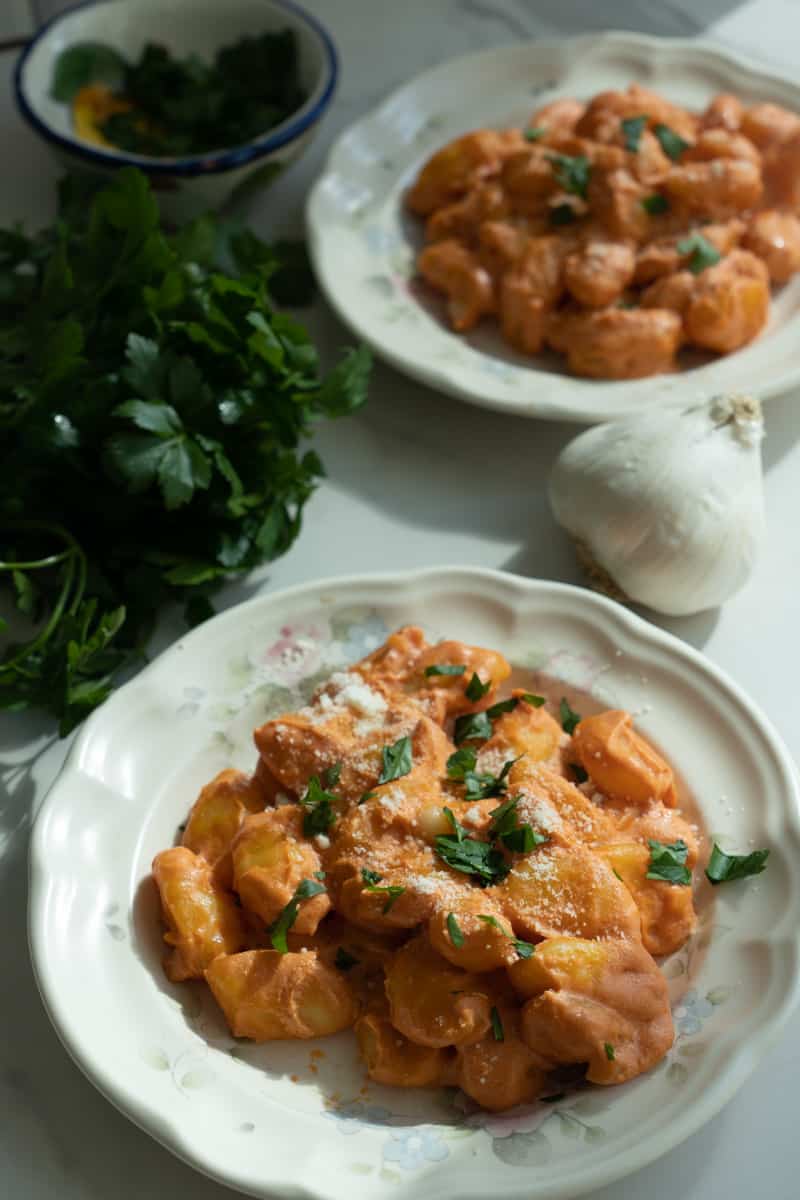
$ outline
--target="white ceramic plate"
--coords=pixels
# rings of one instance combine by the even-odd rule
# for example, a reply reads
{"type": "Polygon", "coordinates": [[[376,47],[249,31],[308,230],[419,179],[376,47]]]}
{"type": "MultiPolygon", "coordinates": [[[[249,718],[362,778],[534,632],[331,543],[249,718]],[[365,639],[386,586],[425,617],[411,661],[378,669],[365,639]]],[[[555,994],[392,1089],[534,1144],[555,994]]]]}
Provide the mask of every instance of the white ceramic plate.
{"type": "Polygon", "coordinates": [[[30,941],[42,996],[65,1045],[85,1073],[113,1103],[171,1150],[210,1176],[254,1195],[341,1200],[485,1200],[488,1178],[496,1198],[527,1200],[573,1196],[632,1172],[684,1139],[712,1116],[743,1082],[785,1021],[797,992],[800,932],[800,806],[789,758],[766,721],[720,672],[686,645],[591,592],[482,570],[452,569],[326,582],[260,596],[186,635],[88,720],[38,818],[31,849],[30,941]],[[641,728],[662,744],[700,801],[707,826],[730,851],[768,845],[772,854],[765,874],[705,896],[698,934],[664,966],[675,998],[676,1043],[659,1068],[624,1087],[580,1091],[558,1104],[534,1104],[500,1116],[475,1111],[450,1092],[408,1092],[365,1084],[349,1032],[319,1044],[324,1056],[314,1057],[311,1043],[254,1046],[232,1039],[203,984],[170,985],[163,976],[157,902],[148,874],[153,853],[171,843],[201,783],[225,765],[253,766],[252,727],[268,715],[297,704],[329,670],[362,656],[398,624],[419,621],[427,630],[500,648],[518,665],[546,673],[638,714],[641,728]]]}
{"type": "Polygon", "coordinates": [[[784,392],[800,380],[800,281],[798,277],[775,296],[769,325],[756,342],[737,353],[681,373],[628,382],[582,380],[565,375],[556,357],[534,359],[515,354],[488,321],[468,337],[452,333],[443,319],[443,306],[427,297],[414,281],[414,259],[421,242],[420,223],[403,210],[403,194],[422,164],[440,146],[474,127],[522,127],[536,107],[561,95],[589,97],[599,91],[639,82],[690,108],[701,109],[718,90],[733,91],[745,101],[771,100],[800,110],[800,85],[706,42],[614,33],[503,47],[447,62],[407,83],[338,138],[310,197],[307,214],[313,262],[325,293],[338,315],[382,356],[400,370],[440,390],[482,406],[526,416],[596,422],[625,416],[647,405],[669,403],[728,390],[750,392],[763,398],[784,392]]]}

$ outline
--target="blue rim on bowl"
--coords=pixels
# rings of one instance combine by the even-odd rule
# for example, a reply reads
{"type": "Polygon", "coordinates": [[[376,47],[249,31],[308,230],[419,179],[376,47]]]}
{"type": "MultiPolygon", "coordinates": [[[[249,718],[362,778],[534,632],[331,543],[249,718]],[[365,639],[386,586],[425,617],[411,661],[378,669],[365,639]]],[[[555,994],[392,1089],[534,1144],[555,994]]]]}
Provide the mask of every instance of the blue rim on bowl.
{"type": "Polygon", "coordinates": [[[108,167],[137,166],[149,175],[192,176],[220,173],[258,159],[296,139],[319,119],[329,104],[338,80],[338,56],[333,39],[320,21],[292,0],[270,0],[273,4],[291,13],[305,23],[319,39],[324,53],[325,67],[321,83],[314,90],[322,90],[309,108],[307,102],[292,117],[264,136],[241,146],[210,153],[176,158],[159,158],[93,148],[79,138],[67,137],[55,131],[32,108],[25,94],[24,78],[27,61],[41,40],[53,27],[78,10],[96,5],[100,0],[82,0],[49,19],[29,41],[16,63],[13,82],[15,99],[22,116],[49,142],[94,165],[108,167]]]}

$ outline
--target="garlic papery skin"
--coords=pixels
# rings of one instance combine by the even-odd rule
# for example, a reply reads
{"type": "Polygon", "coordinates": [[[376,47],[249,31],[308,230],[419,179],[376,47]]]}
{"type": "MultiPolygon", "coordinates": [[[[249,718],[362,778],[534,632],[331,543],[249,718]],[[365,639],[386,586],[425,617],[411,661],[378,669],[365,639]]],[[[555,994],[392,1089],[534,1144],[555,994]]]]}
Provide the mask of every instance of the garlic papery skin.
{"type": "Polygon", "coordinates": [[[596,581],[605,577],[626,598],[668,615],[689,615],[721,604],[746,583],[766,528],[760,444],[764,434],[760,405],[751,396],[723,396],[682,409],[662,409],[591,428],[569,443],[556,461],[548,489],[555,519],[573,536],[596,581]]]}

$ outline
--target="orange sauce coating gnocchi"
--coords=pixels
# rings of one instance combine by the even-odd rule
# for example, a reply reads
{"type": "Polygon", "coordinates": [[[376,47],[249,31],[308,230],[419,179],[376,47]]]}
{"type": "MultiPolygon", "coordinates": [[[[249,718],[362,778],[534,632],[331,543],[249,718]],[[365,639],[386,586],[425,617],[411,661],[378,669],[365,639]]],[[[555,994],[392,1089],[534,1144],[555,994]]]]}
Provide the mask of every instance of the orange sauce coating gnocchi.
{"type": "MultiPolygon", "coordinates": [[[[199,792],[179,845],[158,853],[153,864],[168,950],[164,965],[170,980],[205,978],[234,1035],[258,1041],[316,1038],[352,1028],[369,1079],[404,1088],[458,1085],[475,1103],[497,1112],[554,1090],[549,1072],[583,1063],[588,1081],[613,1085],[649,1069],[665,1055],[673,1036],[666,984],[653,958],[678,950],[696,927],[692,887],[652,877],[651,846],[679,846],[688,872],[698,860],[698,832],[680,811],[673,770],[622,710],[599,712],[563,730],[558,702],[509,685],[510,663],[496,651],[451,640],[430,644],[420,629],[405,626],[350,670],[334,673],[298,711],[269,720],[254,732],[259,758],[253,774],[224,770],[199,792]]],[[[564,139],[577,119],[596,127],[601,110],[572,105],[553,111],[564,139]]],[[[498,153],[502,143],[466,147],[461,167],[486,174],[482,151],[498,153]]],[[[422,208],[432,189],[449,190],[434,171],[417,199],[422,208]]]]}
{"type": "Polygon", "coordinates": [[[497,321],[504,339],[522,355],[537,355],[546,347],[562,355],[572,374],[599,379],[629,379],[676,370],[679,349],[692,346],[716,354],[729,354],[755,339],[769,320],[770,284],[784,284],[800,267],[800,116],[772,103],[745,104],[724,92],[711,98],[704,112],[694,113],[634,83],[625,91],[606,91],[586,102],[564,97],[533,112],[525,129],[471,131],[440,149],[425,163],[405,197],[410,211],[425,218],[425,245],[416,257],[419,276],[445,299],[450,324],[456,332],[467,332],[486,319],[497,321]],[[735,255],[739,242],[762,269],[735,255]]]}

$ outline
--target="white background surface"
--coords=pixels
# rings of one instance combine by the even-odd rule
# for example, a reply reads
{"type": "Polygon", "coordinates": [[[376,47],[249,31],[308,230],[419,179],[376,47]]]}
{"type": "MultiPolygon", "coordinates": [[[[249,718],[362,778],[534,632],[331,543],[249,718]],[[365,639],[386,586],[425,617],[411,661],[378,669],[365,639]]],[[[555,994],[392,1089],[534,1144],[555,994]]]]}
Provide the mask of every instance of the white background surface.
{"type": "MultiPolygon", "coordinates": [[[[570,547],[551,520],[544,495],[552,458],[576,429],[502,417],[461,405],[377,366],[369,406],[358,418],[322,429],[316,443],[330,475],[306,509],[304,532],[290,554],[254,579],[228,588],[218,603],[231,604],[259,587],[272,588],[339,573],[450,563],[475,563],[568,582],[579,582],[570,547]]],[[[143,1196],[225,1200],[234,1194],[196,1175],[114,1112],[68,1060],[42,1010],[28,962],[25,925],[29,823],[64,757],[66,744],[52,741],[44,719],[3,715],[0,725],[0,909],[4,919],[0,1003],[0,1194],[12,1200],[138,1200],[143,1196]]],[[[329,25],[341,49],[343,81],[316,146],[248,213],[260,232],[298,233],[302,201],[333,135],[400,82],[447,57],[523,38],[614,28],[683,36],[703,33],[791,69],[800,57],[800,3],[788,0],[669,0],[394,0],[309,0],[309,6],[329,25]]],[[[769,714],[797,759],[800,754],[798,602],[800,587],[800,447],[800,394],[769,401],[764,452],[769,532],[757,570],[748,586],[721,611],[663,623],[726,669],[769,714]]],[[[700,1133],[661,1161],[617,1185],[594,1193],[593,1200],[717,1200],[795,1200],[800,1195],[797,1078],[800,1067],[800,1015],[738,1097],[700,1133]]],[[[0,151],[6,167],[0,197],[0,220],[42,221],[51,214],[56,171],[45,148],[21,125],[9,96],[13,54],[0,56],[6,91],[0,105],[0,151]]],[[[349,337],[321,303],[306,319],[316,339],[331,356],[349,337]]]]}

